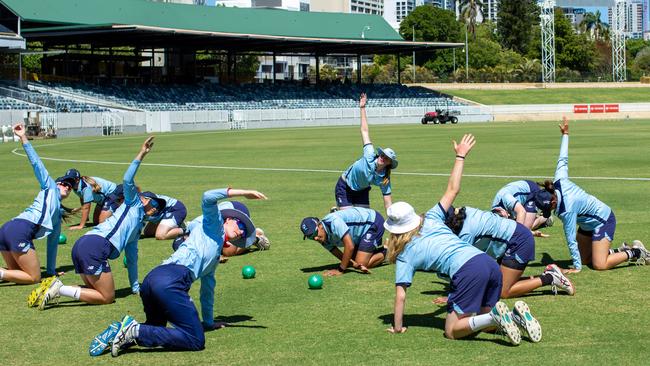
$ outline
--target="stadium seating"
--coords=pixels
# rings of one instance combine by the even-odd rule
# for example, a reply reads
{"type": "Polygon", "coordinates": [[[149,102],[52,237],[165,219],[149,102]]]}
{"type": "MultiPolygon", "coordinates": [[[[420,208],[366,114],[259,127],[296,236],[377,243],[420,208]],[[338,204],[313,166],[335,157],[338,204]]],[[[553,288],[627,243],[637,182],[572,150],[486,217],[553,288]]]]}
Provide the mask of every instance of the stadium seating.
{"type": "Polygon", "coordinates": [[[68,112],[72,113],[93,112],[102,112],[108,109],[92,104],[86,103],[56,95],[20,88],[9,85],[4,85],[0,87],[0,94],[11,95],[11,99],[7,97],[3,98],[14,101],[12,105],[10,102],[0,101],[0,109],[24,109],[45,111],[68,112]]]}

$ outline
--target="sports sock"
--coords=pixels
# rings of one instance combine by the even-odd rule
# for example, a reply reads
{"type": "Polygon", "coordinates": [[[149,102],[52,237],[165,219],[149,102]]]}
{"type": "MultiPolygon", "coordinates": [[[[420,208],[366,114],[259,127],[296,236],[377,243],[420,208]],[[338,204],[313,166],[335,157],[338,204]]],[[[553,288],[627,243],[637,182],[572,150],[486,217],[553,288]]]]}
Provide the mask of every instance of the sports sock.
{"type": "Polygon", "coordinates": [[[59,291],[60,295],[63,296],[73,298],[76,300],[80,300],[80,292],[81,288],[76,286],[62,286],[59,291]]]}
{"type": "Polygon", "coordinates": [[[626,249],[625,252],[628,256],[628,259],[636,259],[640,258],[641,254],[641,253],[640,249],[636,248],[632,248],[630,249],[626,249]]]}
{"type": "Polygon", "coordinates": [[[553,280],[553,278],[552,274],[548,273],[544,273],[538,277],[542,280],[542,286],[546,286],[552,284],[553,280]]]}
{"type": "Polygon", "coordinates": [[[0,280],[3,280],[4,276],[4,270],[2,269],[0,269],[0,280]]]}
{"type": "Polygon", "coordinates": [[[481,330],[492,326],[496,326],[497,324],[493,319],[489,312],[485,314],[482,314],[473,316],[469,318],[469,324],[471,329],[476,332],[481,330]]]}
{"type": "Polygon", "coordinates": [[[612,254],[618,253],[619,251],[619,249],[617,248],[610,248],[609,251],[610,256],[612,254]]]}

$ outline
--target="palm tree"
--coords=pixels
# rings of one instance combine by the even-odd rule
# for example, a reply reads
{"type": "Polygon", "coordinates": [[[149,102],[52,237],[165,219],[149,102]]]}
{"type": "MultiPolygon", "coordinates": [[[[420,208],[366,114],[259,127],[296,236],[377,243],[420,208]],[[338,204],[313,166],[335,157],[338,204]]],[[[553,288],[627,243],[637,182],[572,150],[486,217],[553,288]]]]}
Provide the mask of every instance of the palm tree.
{"type": "Polygon", "coordinates": [[[461,17],[465,22],[467,26],[467,31],[472,33],[475,40],[476,38],[476,24],[477,18],[479,14],[483,15],[482,10],[484,5],[482,0],[456,0],[460,2],[459,3],[460,13],[461,17]]]}
{"type": "Polygon", "coordinates": [[[591,38],[596,40],[600,40],[607,27],[607,25],[601,21],[601,12],[596,10],[596,13],[586,13],[583,19],[579,25],[579,28],[584,32],[589,32],[591,38]]]}

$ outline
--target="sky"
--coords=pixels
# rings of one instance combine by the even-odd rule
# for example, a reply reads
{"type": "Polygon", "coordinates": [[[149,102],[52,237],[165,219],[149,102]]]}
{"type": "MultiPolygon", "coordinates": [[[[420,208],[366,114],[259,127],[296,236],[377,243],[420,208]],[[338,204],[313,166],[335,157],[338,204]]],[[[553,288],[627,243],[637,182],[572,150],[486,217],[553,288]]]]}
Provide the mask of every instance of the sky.
{"type": "Polygon", "coordinates": [[[608,23],[608,8],[606,7],[585,7],[586,11],[589,12],[595,13],[596,11],[600,10],[601,14],[601,21],[604,23],[608,23]]]}

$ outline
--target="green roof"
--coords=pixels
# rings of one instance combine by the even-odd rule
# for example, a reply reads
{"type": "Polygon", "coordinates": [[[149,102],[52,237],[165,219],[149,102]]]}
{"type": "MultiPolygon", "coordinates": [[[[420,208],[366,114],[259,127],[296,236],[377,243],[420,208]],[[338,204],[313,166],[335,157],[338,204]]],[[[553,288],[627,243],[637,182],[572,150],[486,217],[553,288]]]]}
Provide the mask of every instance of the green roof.
{"type": "MultiPolygon", "coordinates": [[[[382,17],[374,15],[287,11],[283,10],[267,9],[233,8],[176,4],[139,0],[0,0],[0,2],[28,23],[60,25],[58,26],[97,25],[136,25],[175,29],[255,35],[361,40],[362,31],[366,40],[403,41],[400,36],[382,17]]],[[[28,24],[24,29],[29,30],[28,24]]]]}

